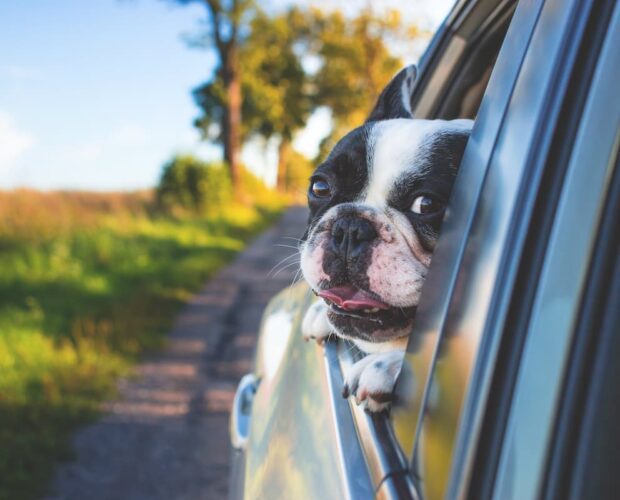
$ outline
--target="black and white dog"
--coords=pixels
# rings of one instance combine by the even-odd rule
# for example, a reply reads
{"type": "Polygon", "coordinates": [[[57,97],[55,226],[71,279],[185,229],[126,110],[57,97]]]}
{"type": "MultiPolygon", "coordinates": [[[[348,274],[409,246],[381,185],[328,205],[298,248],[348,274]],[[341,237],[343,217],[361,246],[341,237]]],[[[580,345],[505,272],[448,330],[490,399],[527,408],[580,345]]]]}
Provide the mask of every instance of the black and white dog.
{"type": "Polygon", "coordinates": [[[352,341],[368,355],[353,365],[350,373],[346,374],[345,397],[351,394],[370,411],[379,411],[388,406],[395,381],[399,373],[408,336],[411,331],[422,288],[429,266],[448,198],[472,125],[472,120],[413,120],[410,103],[416,76],[415,66],[409,66],[396,75],[380,95],[374,109],[365,123],[342,138],[312,176],[308,196],[311,213],[307,231],[301,246],[301,267],[306,281],[322,300],[314,303],[305,316],[302,327],[304,337],[321,341],[332,333],[352,341]]]}

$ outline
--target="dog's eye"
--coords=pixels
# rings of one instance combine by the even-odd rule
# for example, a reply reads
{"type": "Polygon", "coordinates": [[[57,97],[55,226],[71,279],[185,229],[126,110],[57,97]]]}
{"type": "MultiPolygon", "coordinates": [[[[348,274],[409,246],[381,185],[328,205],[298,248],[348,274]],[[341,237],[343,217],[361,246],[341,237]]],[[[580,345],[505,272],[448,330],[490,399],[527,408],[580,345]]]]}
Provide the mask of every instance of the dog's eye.
{"type": "Polygon", "coordinates": [[[445,206],[438,200],[430,196],[426,195],[422,195],[417,197],[414,201],[411,209],[414,213],[423,215],[435,213],[441,211],[445,206]]]}
{"type": "Polygon", "coordinates": [[[322,179],[317,179],[312,181],[310,190],[315,197],[320,198],[326,198],[331,196],[331,189],[329,183],[322,179]]]}

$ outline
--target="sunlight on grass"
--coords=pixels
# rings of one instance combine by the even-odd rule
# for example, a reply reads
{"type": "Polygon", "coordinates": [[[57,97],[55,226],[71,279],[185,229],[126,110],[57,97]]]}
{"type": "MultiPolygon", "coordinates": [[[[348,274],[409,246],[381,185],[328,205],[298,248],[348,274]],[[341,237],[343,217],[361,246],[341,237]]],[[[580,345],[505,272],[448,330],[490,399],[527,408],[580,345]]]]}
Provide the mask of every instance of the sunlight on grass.
{"type": "Polygon", "coordinates": [[[140,353],[160,347],[179,307],[217,270],[241,250],[248,239],[260,231],[280,213],[284,203],[278,199],[253,207],[231,205],[219,213],[204,217],[166,218],[151,212],[147,194],[119,195],[20,192],[0,193],[0,444],[0,498],[36,498],[43,492],[56,460],[70,458],[69,437],[76,426],[94,418],[103,399],[113,396],[116,377],[130,372],[131,364],[140,353]]]}

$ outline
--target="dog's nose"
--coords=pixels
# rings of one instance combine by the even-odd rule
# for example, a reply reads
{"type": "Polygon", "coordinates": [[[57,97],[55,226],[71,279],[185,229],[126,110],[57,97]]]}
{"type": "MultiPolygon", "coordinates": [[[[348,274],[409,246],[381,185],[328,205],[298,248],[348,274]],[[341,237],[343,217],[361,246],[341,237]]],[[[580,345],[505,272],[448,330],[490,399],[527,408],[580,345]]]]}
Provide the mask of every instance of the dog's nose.
{"type": "Polygon", "coordinates": [[[374,227],[368,220],[357,217],[346,217],[336,221],[333,226],[331,231],[332,241],[334,248],[339,255],[345,259],[358,257],[369,244],[377,237],[377,233],[374,227]]]}

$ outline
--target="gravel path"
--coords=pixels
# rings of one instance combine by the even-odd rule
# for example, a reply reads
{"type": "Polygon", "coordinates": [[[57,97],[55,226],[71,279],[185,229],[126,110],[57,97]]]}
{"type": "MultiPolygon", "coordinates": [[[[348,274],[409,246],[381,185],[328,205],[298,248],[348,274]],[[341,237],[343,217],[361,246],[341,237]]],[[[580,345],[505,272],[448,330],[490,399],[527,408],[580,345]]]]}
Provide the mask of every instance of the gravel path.
{"type": "Polygon", "coordinates": [[[74,499],[78,500],[121,499],[136,500],[217,499],[226,497],[229,468],[229,447],[228,416],[237,383],[240,377],[251,370],[257,329],[264,306],[275,293],[291,283],[298,267],[294,265],[269,278],[269,271],[295,250],[277,245],[296,245],[285,236],[301,237],[308,213],[302,208],[293,208],[286,213],[278,223],[259,237],[230,265],[213,278],[180,314],[164,352],[141,363],[137,368],[138,378],[120,381],[120,399],[106,404],[107,414],[99,421],[78,431],[74,438],[75,461],[58,467],[49,499],[74,499]]]}

